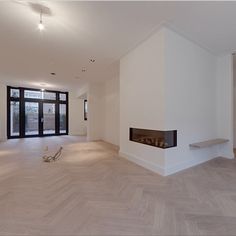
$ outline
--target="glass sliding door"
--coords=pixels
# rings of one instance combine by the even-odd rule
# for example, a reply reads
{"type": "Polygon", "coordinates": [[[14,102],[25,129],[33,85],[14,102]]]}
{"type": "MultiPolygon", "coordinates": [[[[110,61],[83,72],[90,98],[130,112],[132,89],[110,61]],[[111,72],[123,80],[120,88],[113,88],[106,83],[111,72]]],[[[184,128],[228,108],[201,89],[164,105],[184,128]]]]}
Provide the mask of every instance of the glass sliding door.
{"type": "Polygon", "coordinates": [[[39,135],[39,103],[37,102],[25,102],[25,136],[39,135]]]}
{"type": "Polygon", "coordinates": [[[67,132],[67,111],[66,113],[67,108],[66,106],[68,105],[64,104],[60,104],[59,107],[59,113],[60,123],[60,127],[59,132],[62,134],[67,132]]]}
{"type": "Polygon", "coordinates": [[[55,108],[55,104],[53,103],[43,103],[43,134],[55,134],[56,130],[56,123],[55,108]]]}
{"type": "Polygon", "coordinates": [[[13,136],[19,136],[20,134],[20,110],[19,101],[11,101],[10,104],[10,135],[13,136]]]}
{"type": "Polygon", "coordinates": [[[20,138],[38,136],[60,135],[64,135],[68,134],[68,92],[64,92],[47,90],[34,89],[26,88],[12,87],[8,86],[7,89],[7,134],[8,138],[20,138]]]}

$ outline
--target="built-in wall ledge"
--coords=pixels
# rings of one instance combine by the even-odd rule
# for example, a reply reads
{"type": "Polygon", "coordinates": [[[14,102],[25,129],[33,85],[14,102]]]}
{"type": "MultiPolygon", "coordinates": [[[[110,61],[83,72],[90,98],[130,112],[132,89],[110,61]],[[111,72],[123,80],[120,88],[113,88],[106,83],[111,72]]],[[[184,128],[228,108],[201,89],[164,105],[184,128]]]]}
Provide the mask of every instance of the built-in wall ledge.
{"type": "Polygon", "coordinates": [[[189,145],[190,147],[199,148],[204,148],[219,144],[222,144],[227,142],[230,140],[226,139],[219,138],[217,139],[213,139],[200,142],[196,143],[193,143],[189,145]]]}

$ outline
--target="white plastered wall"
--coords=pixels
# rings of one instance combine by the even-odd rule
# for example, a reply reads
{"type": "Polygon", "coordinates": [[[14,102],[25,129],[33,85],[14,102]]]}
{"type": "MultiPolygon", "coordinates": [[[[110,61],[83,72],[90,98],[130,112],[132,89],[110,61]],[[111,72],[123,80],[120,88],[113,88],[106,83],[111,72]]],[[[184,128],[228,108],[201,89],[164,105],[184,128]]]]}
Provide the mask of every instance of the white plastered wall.
{"type": "Polygon", "coordinates": [[[0,83],[0,141],[5,141],[7,138],[7,100],[6,89],[6,85],[0,83]]]}
{"type": "Polygon", "coordinates": [[[88,103],[88,120],[87,125],[88,123],[87,130],[87,136],[89,141],[91,141],[102,140],[104,136],[104,86],[103,84],[91,83],[89,85],[87,97],[88,103]]]}
{"type": "Polygon", "coordinates": [[[134,162],[164,175],[165,157],[165,150],[149,146],[140,144],[135,142],[129,141],[129,128],[140,128],[156,130],[165,130],[165,97],[164,64],[164,31],[161,30],[141,44],[135,49],[122,58],[120,62],[120,155],[125,157],[134,162]]]}
{"type": "Polygon", "coordinates": [[[236,55],[234,55],[233,58],[233,89],[234,87],[233,94],[233,138],[234,142],[233,145],[235,150],[236,146],[236,55]]]}
{"type": "Polygon", "coordinates": [[[106,142],[119,146],[119,131],[120,133],[119,126],[119,118],[120,120],[119,111],[119,93],[120,95],[119,88],[119,76],[118,76],[109,80],[104,83],[105,88],[104,95],[104,136],[103,138],[106,142]]]}
{"type": "Polygon", "coordinates": [[[170,30],[165,29],[165,86],[166,92],[165,96],[166,114],[166,130],[177,129],[178,135],[178,143],[177,147],[166,150],[166,174],[172,173],[203,162],[218,156],[218,151],[217,146],[201,149],[190,148],[189,144],[206,140],[218,138],[217,127],[216,109],[217,105],[216,93],[217,85],[216,71],[217,65],[217,57],[195,44],[170,30]]]}
{"type": "Polygon", "coordinates": [[[218,57],[217,62],[217,117],[218,137],[224,137],[230,141],[224,145],[218,146],[219,150],[218,155],[228,158],[234,158],[233,147],[233,90],[233,58],[231,54],[229,54],[218,57]]]}
{"type": "Polygon", "coordinates": [[[233,154],[232,136],[233,128],[233,107],[232,103],[233,99],[232,66],[231,55],[218,57],[167,28],[163,28],[121,59],[120,61],[120,154],[125,157],[145,167],[163,175],[167,175],[209,160],[218,156],[222,156],[228,158],[232,158],[233,154]],[[129,127],[162,130],[178,130],[178,146],[165,150],[129,141],[129,127]],[[189,147],[189,144],[217,138],[225,138],[231,140],[227,143],[202,149],[193,149],[189,147]]]}
{"type": "Polygon", "coordinates": [[[119,77],[118,75],[102,83],[90,83],[81,88],[80,89],[77,94],[81,101],[83,101],[85,97],[88,102],[88,119],[85,123],[84,121],[80,122],[80,126],[86,125],[87,131],[87,136],[89,141],[103,140],[114,145],[119,146],[119,77]]]}
{"type": "Polygon", "coordinates": [[[69,92],[69,134],[72,135],[82,135],[82,136],[86,135],[86,127],[84,119],[84,107],[83,100],[78,98],[77,94],[74,92],[69,92]]]}

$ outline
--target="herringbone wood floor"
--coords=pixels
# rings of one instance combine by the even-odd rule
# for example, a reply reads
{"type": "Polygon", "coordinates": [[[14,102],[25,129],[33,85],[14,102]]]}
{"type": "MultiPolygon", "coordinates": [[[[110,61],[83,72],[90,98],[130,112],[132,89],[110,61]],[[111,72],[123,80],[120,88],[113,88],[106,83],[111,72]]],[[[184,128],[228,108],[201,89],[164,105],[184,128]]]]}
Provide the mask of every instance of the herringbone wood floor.
{"type": "Polygon", "coordinates": [[[168,177],[162,177],[119,157],[114,149],[102,142],[82,143],[77,137],[53,137],[41,139],[37,138],[31,139],[13,140],[0,144],[0,235],[135,235],[236,235],[236,161],[219,158],[204,164],[168,177]],[[64,148],[62,159],[54,163],[43,163],[41,159],[43,148],[50,143],[49,148],[63,144],[64,148]]]}

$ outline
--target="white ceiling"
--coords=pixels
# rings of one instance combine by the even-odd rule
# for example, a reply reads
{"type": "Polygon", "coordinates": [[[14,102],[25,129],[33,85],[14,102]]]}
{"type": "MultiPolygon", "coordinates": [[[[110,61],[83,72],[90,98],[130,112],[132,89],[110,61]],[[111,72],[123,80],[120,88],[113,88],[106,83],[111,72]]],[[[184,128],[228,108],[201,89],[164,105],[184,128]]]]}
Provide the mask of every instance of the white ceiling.
{"type": "Polygon", "coordinates": [[[29,1],[0,1],[0,81],[13,85],[56,88],[66,90],[77,87],[88,81],[102,81],[115,75],[118,71],[117,60],[156,30],[163,22],[167,22],[168,26],[216,54],[222,54],[228,52],[233,52],[236,48],[236,2],[92,2],[60,1],[38,1],[33,4],[29,1]],[[46,14],[43,18],[46,30],[40,33],[36,28],[39,21],[39,8],[36,3],[40,3],[49,9],[43,8],[46,14]],[[89,63],[90,58],[96,59],[96,63],[89,63]],[[50,72],[55,72],[57,76],[51,76],[50,72]],[[81,72],[82,68],[86,68],[86,72],[81,72]]]}

